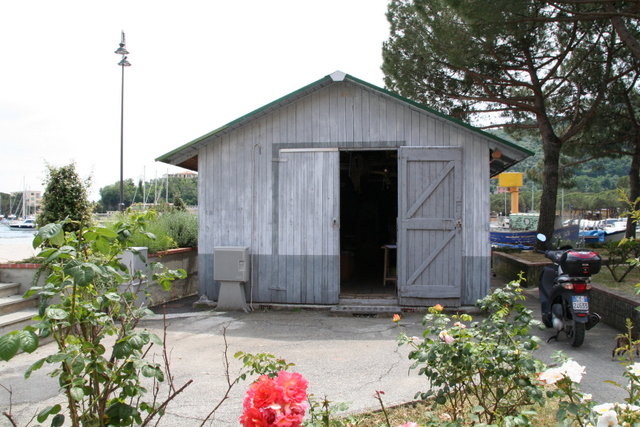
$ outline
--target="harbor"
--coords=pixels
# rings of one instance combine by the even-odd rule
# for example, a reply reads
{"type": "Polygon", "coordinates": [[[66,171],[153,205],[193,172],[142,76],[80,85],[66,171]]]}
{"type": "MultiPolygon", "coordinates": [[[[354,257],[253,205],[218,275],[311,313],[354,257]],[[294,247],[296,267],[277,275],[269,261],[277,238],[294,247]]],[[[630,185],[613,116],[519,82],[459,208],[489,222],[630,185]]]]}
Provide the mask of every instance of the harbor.
{"type": "Polygon", "coordinates": [[[16,262],[29,258],[37,254],[37,250],[33,249],[32,242],[36,231],[32,230],[25,231],[21,230],[11,230],[7,224],[0,224],[0,264],[16,262]]]}

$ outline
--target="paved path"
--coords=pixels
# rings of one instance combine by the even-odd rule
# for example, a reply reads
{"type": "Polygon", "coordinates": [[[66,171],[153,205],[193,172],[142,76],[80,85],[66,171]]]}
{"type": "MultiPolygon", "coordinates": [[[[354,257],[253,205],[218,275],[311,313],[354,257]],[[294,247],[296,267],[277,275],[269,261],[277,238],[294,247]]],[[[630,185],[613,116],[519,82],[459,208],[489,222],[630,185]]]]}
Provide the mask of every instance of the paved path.
{"type": "MultiPolygon", "coordinates": [[[[254,353],[268,352],[296,364],[294,369],[310,381],[310,392],[321,398],[326,397],[335,402],[351,402],[351,410],[358,411],[377,407],[373,394],[377,390],[385,391],[385,402],[389,405],[412,400],[415,393],[426,388],[426,381],[414,371],[409,372],[408,349],[396,345],[397,327],[388,317],[372,318],[335,317],[324,311],[258,311],[251,313],[228,313],[206,312],[170,315],[167,342],[171,351],[172,369],[177,387],[193,378],[193,384],[170,405],[161,425],[175,427],[200,425],[196,420],[205,416],[215,405],[225,389],[223,358],[224,343],[222,331],[225,327],[230,356],[239,351],[254,353]]],[[[604,382],[608,380],[622,381],[622,367],[611,359],[611,351],[617,332],[606,326],[600,325],[587,333],[585,343],[580,349],[573,349],[565,342],[544,343],[536,353],[539,358],[548,362],[552,353],[560,349],[588,368],[582,386],[584,391],[593,393],[595,400],[602,402],[623,399],[624,391],[604,382]]],[[[0,384],[13,389],[13,411],[23,423],[39,408],[63,401],[56,395],[57,381],[45,375],[46,369],[37,372],[28,380],[22,380],[23,371],[34,361],[53,351],[50,344],[39,349],[35,355],[21,354],[10,362],[0,362],[0,384]]],[[[220,410],[211,426],[237,426],[244,394],[250,382],[240,384],[220,410]]],[[[421,336],[421,313],[404,315],[401,324],[410,335],[421,336]]],[[[536,291],[528,291],[527,306],[538,312],[536,291]]],[[[141,325],[160,333],[162,320],[150,320],[141,325]]],[[[0,412],[8,408],[8,395],[0,388],[0,412]]],[[[232,372],[236,372],[240,365],[233,358],[232,372]]],[[[539,335],[546,338],[550,332],[542,331],[539,335]]],[[[2,419],[0,426],[9,425],[2,419]]]]}

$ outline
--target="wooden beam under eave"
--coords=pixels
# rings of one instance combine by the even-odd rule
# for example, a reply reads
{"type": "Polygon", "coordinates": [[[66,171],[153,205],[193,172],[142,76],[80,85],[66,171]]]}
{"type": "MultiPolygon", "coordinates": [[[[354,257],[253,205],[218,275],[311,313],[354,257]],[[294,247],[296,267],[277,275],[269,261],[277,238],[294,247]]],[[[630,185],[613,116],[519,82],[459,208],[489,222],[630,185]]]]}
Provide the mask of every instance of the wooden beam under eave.
{"type": "Polygon", "coordinates": [[[177,166],[197,172],[198,170],[198,155],[195,155],[195,156],[188,159],[178,164],[177,165],[177,166]]]}

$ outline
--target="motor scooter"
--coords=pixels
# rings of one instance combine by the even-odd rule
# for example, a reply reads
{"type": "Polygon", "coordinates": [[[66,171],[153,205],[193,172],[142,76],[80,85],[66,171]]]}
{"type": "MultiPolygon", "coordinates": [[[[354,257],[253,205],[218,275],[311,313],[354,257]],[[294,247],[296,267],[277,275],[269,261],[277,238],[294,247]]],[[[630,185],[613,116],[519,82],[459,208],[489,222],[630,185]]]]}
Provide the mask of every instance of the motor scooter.
{"type": "MultiPolygon", "coordinates": [[[[552,261],[553,265],[544,267],[539,280],[539,288],[543,323],[549,328],[554,328],[557,334],[549,338],[547,342],[557,338],[562,331],[567,335],[569,344],[573,347],[578,347],[583,344],[586,330],[593,328],[600,320],[600,316],[590,310],[591,275],[599,273],[601,266],[601,258],[596,252],[589,249],[575,249],[569,246],[564,246],[556,250],[537,251],[544,253],[545,257],[552,261]]],[[[538,233],[537,238],[541,241],[546,242],[546,236],[538,233]]]]}

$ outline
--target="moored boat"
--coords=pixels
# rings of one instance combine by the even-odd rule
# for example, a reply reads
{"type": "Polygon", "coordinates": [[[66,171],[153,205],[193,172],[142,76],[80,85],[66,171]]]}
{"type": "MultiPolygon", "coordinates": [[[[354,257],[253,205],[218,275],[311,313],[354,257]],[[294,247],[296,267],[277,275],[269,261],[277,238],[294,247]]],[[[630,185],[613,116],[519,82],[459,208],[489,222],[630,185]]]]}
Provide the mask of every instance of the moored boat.
{"type": "MultiPolygon", "coordinates": [[[[490,230],[490,241],[492,246],[518,246],[518,249],[532,249],[536,242],[537,229],[539,217],[539,213],[518,213],[509,215],[509,221],[501,226],[492,226],[490,230]]],[[[558,220],[556,222],[556,227],[553,234],[553,241],[578,241],[579,225],[569,223],[563,227],[558,220]]]]}
{"type": "Polygon", "coordinates": [[[614,221],[606,223],[603,229],[604,231],[604,242],[616,242],[622,240],[626,233],[627,223],[626,219],[621,219],[623,220],[614,221]]]}
{"type": "Polygon", "coordinates": [[[528,247],[535,244],[537,226],[539,215],[538,213],[516,213],[509,215],[508,219],[504,220],[501,225],[493,225],[490,229],[490,241],[492,245],[512,245],[516,246],[521,245],[528,247]]]}
{"type": "Polygon", "coordinates": [[[490,231],[490,239],[491,243],[514,245],[533,246],[535,243],[536,231],[515,231],[507,229],[498,230],[497,228],[490,231]]]}
{"type": "Polygon", "coordinates": [[[9,227],[11,230],[20,231],[28,231],[37,229],[37,225],[35,219],[31,218],[26,219],[20,223],[16,224],[10,224],[9,227]]]}

